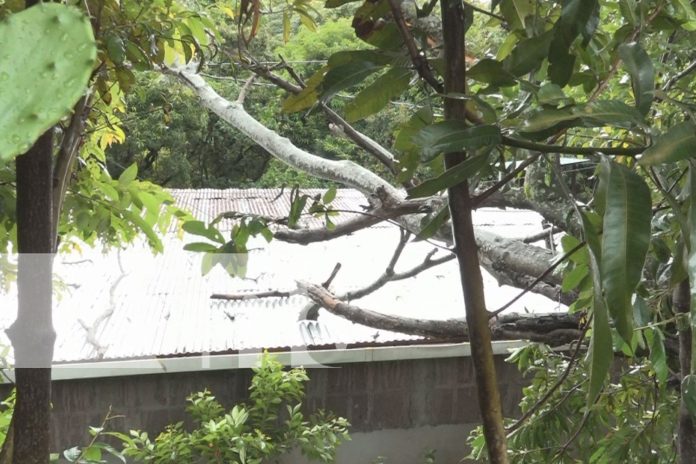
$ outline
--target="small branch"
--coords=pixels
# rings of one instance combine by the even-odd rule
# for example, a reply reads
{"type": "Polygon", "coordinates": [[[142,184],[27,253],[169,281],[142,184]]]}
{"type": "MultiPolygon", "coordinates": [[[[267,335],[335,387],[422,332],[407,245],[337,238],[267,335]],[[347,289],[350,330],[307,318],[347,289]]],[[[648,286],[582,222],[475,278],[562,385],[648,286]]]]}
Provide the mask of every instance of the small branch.
{"type": "Polygon", "coordinates": [[[334,266],[334,268],[331,273],[327,279],[322,285],[322,287],[327,288],[331,285],[332,282],[335,278],[342,266],[340,262],[334,266]]]}
{"type": "Polygon", "coordinates": [[[257,77],[257,75],[256,74],[252,74],[247,80],[240,91],[237,99],[237,103],[241,105],[243,105],[247,95],[250,89],[257,77]]]}
{"type": "Polygon", "coordinates": [[[523,243],[530,244],[538,241],[544,239],[551,237],[555,234],[561,232],[561,229],[557,227],[550,227],[538,233],[520,239],[523,243]]]}
{"type": "Polygon", "coordinates": [[[492,12],[479,7],[469,2],[463,1],[462,3],[473,10],[474,11],[499,20],[504,23],[507,22],[505,18],[492,12]]]}
{"type": "MultiPolygon", "coordinates": [[[[357,130],[339,115],[324,102],[322,101],[319,106],[325,114],[328,120],[339,128],[344,135],[351,140],[358,146],[368,152],[389,169],[392,174],[398,174],[395,157],[391,152],[369,137],[357,130]]],[[[289,93],[294,94],[300,93],[304,87],[304,83],[291,66],[283,61],[285,68],[298,83],[299,85],[293,84],[271,72],[267,67],[258,66],[248,68],[253,72],[281,88],[289,93]]]]}
{"type": "Polygon", "coordinates": [[[360,216],[336,225],[334,229],[323,228],[303,229],[282,229],[274,232],[274,237],[279,240],[292,243],[307,244],[320,241],[324,241],[350,234],[371,226],[383,221],[399,217],[404,215],[427,212],[428,207],[426,203],[419,201],[405,200],[400,203],[393,206],[385,205],[369,212],[356,212],[360,216]]]}
{"type": "Polygon", "coordinates": [[[428,64],[426,56],[424,52],[419,50],[417,45],[407,25],[400,7],[400,0],[389,0],[390,7],[395,22],[404,42],[412,62],[419,75],[434,89],[439,93],[444,93],[444,85],[436,79],[431,70],[428,64]]]}
{"type": "Polygon", "coordinates": [[[295,291],[263,291],[261,292],[254,292],[234,294],[220,294],[216,293],[211,295],[210,299],[230,301],[243,301],[264,298],[286,298],[298,293],[295,291]]]}
{"type": "Polygon", "coordinates": [[[472,199],[473,201],[474,208],[478,207],[490,196],[498,191],[502,188],[530,165],[538,159],[541,153],[537,153],[524,161],[512,171],[504,176],[504,177],[491,187],[486,190],[472,199]]]}
{"type": "Polygon", "coordinates": [[[696,61],[694,61],[686,68],[679,73],[668,80],[662,87],[662,91],[669,91],[677,82],[691,73],[696,69],[696,61]]]}

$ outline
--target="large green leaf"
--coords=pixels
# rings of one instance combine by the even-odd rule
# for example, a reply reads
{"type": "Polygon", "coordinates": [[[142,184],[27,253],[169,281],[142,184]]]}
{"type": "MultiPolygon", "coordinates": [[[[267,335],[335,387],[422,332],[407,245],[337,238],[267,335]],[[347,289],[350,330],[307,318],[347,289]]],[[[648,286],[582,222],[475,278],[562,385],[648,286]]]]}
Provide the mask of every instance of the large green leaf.
{"type": "Polygon", "coordinates": [[[550,108],[539,111],[523,122],[520,131],[531,134],[538,133],[552,129],[558,129],[575,126],[592,127],[612,126],[630,128],[641,124],[643,118],[637,110],[617,100],[602,100],[592,103],[559,109],[550,108]]]}
{"type": "Polygon", "coordinates": [[[622,44],[618,49],[618,53],[624,64],[631,78],[632,88],[637,109],[644,115],[648,113],[653,99],[653,94],[655,83],[654,67],[650,58],[643,48],[636,42],[628,44],[622,44]]]}
{"type": "Polygon", "coordinates": [[[329,99],[342,90],[352,87],[361,83],[370,75],[382,69],[383,65],[374,63],[369,61],[362,61],[340,65],[329,70],[324,77],[321,87],[321,98],[325,100],[329,99]]]}
{"type": "MultiPolygon", "coordinates": [[[[691,327],[692,347],[694,344],[694,337],[696,337],[696,199],[693,193],[696,186],[696,168],[692,162],[689,166],[689,183],[692,194],[689,196],[688,223],[689,227],[688,234],[688,251],[687,270],[690,283],[690,323],[691,327]]],[[[696,375],[696,359],[692,355],[690,372],[696,375]]]]}
{"type": "Polygon", "coordinates": [[[356,95],[345,107],[345,115],[347,120],[351,122],[359,120],[376,113],[385,107],[391,99],[400,95],[407,89],[412,75],[411,68],[394,67],[378,78],[371,84],[356,95]]]}
{"type": "Polygon", "coordinates": [[[685,159],[694,157],[696,154],[696,126],[692,121],[684,122],[672,127],[665,133],[658,137],[653,145],[646,150],[639,161],[639,164],[648,165],[653,165],[674,162],[685,159]]]}
{"type": "Polygon", "coordinates": [[[480,171],[486,164],[488,157],[486,153],[469,158],[453,167],[436,177],[425,181],[421,184],[409,190],[409,197],[413,198],[429,196],[458,184],[470,178],[480,171]]]}
{"type": "Polygon", "coordinates": [[[500,144],[501,137],[499,127],[491,125],[484,125],[468,127],[461,121],[449,120],[427,126],[420,130],[414,139],[414,143],[421,147],[423,160],[428,161],[440,154],[460,151],[466,149],[473,149],[500,144]]]}
{"type": "Polygon", "coordinates": [[[92,28],[88,19],[76,8],[54,3],[42,3],[10,15],[0,21],[0,87],[0,164],[28,150],[38,137],[71,111],[76,102],[84,95],[95,61],[97,53],[92,28]]]}
{"type": "Polygon", "coordinates": [[[516,84],[515,76],[508,71],[504,69],[502,62],[488,58],[484,58],[479,61],[467,71],[467,77],[472,79],[492,85],[495,87],[500,87],[511,86],[516,84]]]}
{"type": "Polygon", "coordinates": [[[282,102],[282,110],[285,112],[297,112],[309,108],[316,103],[319,97],[318,90],[326,74],[329,70],[329,66],[324,66],[318,70],[307,80],[305,88],[297,94],[291,95],[282,102]]]}
{"type": "Polygon", "coordinates": [[[583,122],[586,127],[601,127],[607,125],[618,127],[629,128],[642,124],[643,118],[641,114],[632,107],[618,100],[600,100],[583,106],[578,112],[581,117],[583,122]]]}
{"type": "Polygon", "coordinates": [[[593,283],[592,318],[592,333],[588,356],[590,363],[590,382],[588,392],[588,406],[592,405],[601,391],[612,363],[613,355],[613,348],[612,337],[606,305],[602,291],[600,271],[601,255],[599,234],[593,221],[587,214],[581,212],[581,217],[585,239],[589,245],[590,271],[593,283]]]}
{"type": "Polygon", "coordinates": [[[632,337],[632,311],[631,297],[641,278],[643,267],[650,242],[650,228],[652,214],[650,192],[648,187],[640,176],[634,173],[624,166],[604,160],[600,168],[607,171],[609,181],[607,186],[602,241],[602,254],[600,268],[604,293],[608,309],[619,333],[629,344],[632,337]]]}
{"type": "Polygon", "coordinates": [[[553,37],[552,31],[547,31],[541,35],[520,41],[507,58],[503,62],[504,69],[513,75],[518,77],[538,69],[541,64],[548,54],[550,44],[553,37]]]}
{"type": "Polygon", "coordinates": [[[582,33],[585,43],[589,40],[594,29],[591,25],[595,23],[599,12],[597,0],[569,0],[564,3],[560,16],[553,29],[553,39],[549,51],[549,76],[551,81],[561,86],[565,86],[569,81],[574,70],[575,56],[569,52],[576,37],[582,33]]]}

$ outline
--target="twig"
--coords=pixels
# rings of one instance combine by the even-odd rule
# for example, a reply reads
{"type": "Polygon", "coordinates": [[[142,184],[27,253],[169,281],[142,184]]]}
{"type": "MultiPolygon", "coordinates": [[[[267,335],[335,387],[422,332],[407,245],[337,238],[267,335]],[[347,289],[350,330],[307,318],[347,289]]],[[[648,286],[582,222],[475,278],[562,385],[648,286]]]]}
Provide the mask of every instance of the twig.
{"type": "Polygon", "coordinates": [[[210,296],[210,299],[233,301],[243,301],[264,298],[282,298],[289,297],[297,293],[297,291],[277,291],[268,291],[256,292],[233,294],[223,294],[215,293],[210,296]]]}
{"type": "Polygon", "coordinates": [[[327,279],[322,285],[323,287],[328,289],[328,288],[334,279],[341,268],[341,264],[339,261],[334,267],[334,268],[331,273],[327,279]]]}
{"type": "Polygon", "coordinates": [[[527,243],[527,244],[536,242],[554,235],[555,234],[561,232],[561,229],[555,226],[552,226],[538,233],[520,239],[523,243],[527,243]]]}
{"type": "Polygon", "coordinates": [[[521,172],[538,159],[541,153],[537,153],[524,161],[512,171],[504,176],[504,177],[479,195],[473,198],[474,209],[493,194],[498,191],[503,187],[521,172]]]}
{"type": "Polygon", "coordinates": [[[415,69],[422,78],[434,89],[439,93],[444,93],[444,85],[436,79],[431,70],[428,64],[426,56],[424,52],[419,50],[405,20],[400,7],[400,2],[397,0],[388,0],[394,20],[401,35],[415,69]]]}
{"type": "Polygon", "coordinates": [[[464,1],[462,3],[473,10],[477,12],[488,16],[499,20],[503,22],[507,22],[505,18],[490,11],[486,10],[468,2],[464,1]]]}
{"type": "Polygon", "coordinates": [[[237,103],[241,105],[243,105],[246,97],[250,89],[257,77],[257,75],[256,74],[252,74],[247,80],[240,91],[237,99],[237,103]]]}
{"type": "Polygon", "coordinates": [[[685,77],[689,74],[696,70],[696,61],[694,61],[686,68],[676,75],[671,78],[663,85],[662,90],[666,92],[672,88],[679,80],[685,77]]]}

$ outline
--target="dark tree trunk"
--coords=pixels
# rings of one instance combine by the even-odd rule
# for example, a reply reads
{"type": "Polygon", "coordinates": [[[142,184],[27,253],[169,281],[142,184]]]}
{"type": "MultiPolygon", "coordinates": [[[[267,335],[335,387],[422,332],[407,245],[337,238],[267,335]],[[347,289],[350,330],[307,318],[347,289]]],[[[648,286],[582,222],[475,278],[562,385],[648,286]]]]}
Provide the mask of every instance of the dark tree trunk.
{"type": "MultiPolygon", "coordinates": [[[[686,408],[683,399],[680,405],[679,415],[678,446],[679,462],[682,464],[696,464],[696,425],[693,417],[686,408]]],[[[680,328],[679,333],[679,356],[681,379],[690,374],[692,351],[692,332],[689,324],[678,324],[680,328]]],[[[673,306],[675,314],[689,314],[690,310],[690,294],[689,281],[684,279],[675,289],[673,293],[673,306]]]]}
{"type": "MultiPolygon", "coordinates": [[[[490,462],[496,464],[507,463],[506,435],[504,428],[500,398],[496,377],[489,324],[489,319],[484,296],[484,291],[472,221],[472,206],[468,183],[464,182],[449,189],[449,205],[452,219],[454,243],[459,263],[473,360],[478,393],[479,404],[490,462]]],[[[443,34],[444,38],[445,94],[466,94],[465,33],[465,11],[462,1],[442,0],[441,5],[443,34]]],[[[461,99],[444,98],[445,120],[460,120],[465,124],[466,114],[465,101],[461,99]]],[[[451,168],[466,159],[466,153],[447,153],[445,160],[446,168],[451,168]]]]}
{"type": "Polygon", "coordinates": [[[15,353],[16,402],[13,420],[13,443],[12,462],[16,464],[45,464],[49,462],[51,373],[51,365],[55,335],[52,323],[52,271],[54,244],[52,212],[52,158],[53,142],[52,129],[43,134],[27,153],[18,157],[16,163],[17,192],[18,276],[18,317],[8,331],[15,353]]]}

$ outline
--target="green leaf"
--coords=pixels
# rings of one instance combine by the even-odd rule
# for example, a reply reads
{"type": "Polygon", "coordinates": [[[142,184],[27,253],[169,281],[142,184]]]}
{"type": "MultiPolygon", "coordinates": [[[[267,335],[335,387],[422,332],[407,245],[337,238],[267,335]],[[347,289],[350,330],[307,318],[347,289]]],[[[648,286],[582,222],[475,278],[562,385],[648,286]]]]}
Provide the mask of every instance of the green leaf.
{"type": "Polygon", "coordinates": [[[641,278],[643,266],[649,247],[652,214],[650,192],[642,178],[624,166],[604,160],[600,168],[607,172],[609,182],[607,187],[602,240],[602,255],[600,268],[604,293],[609,311],[616,324],[617,330],[628,344],[632,338],[633,311],[631,301],[632,295],[641,278]]]}
{"type": "Polygon", "coordinates": [[[123,185],[127,185],[131,183],[136,179],[138,171],[137,165],[138,164],[134,163],[131,165],[122,172],[118,179],[119,183],[123,185]]]}
{"type": "Polygon", "coordinates": [[[503,68],[513,75],[518,77],[536,70],[547,56],[553,35],[551,30],[541,34],[541,35],[520,41],[507,58],[503,62],[503,68]]]}
{"type": "Polygon", "coordinates": [[[476,174],[486,165],[488,157],[486,153],[465,160],[436,177],[425,181],[421,184],[409,190],[408,193],[409,198],[415,198],[429,196],[458,184],[470,178],[476,174]]]}
{"type": "Polygon", "coordinates": [[[84,449],[82,454],[82,458],[88,461],[93,461],[100,462],[102,457],[102,453],[100,448],[96,446],[91,446],[85,449],[84,449]]]}
{"type": "Polygon", "coordinates": [[[325,4],[325,8],[335,8],[339,7],[348,3],[359,1],[360,0],[327,0],[325,4]]]}
{"type": "Polygon", "coordinates": [[[421,230],[417,235],[417,239],[422,240],[432,237],[449,218],[450,214],[449,207],[446,205],[434,215],[425,216],[421,222],[421,230]]]}
{"type": "Polygon", "coordinates": [[[475,149],[499,144],[501,139],[500,131],[497,126],[489,125],[484,125],[468,127],[461,121],[450,120],[437,123],[427,126],[420,130],[414,138],[414,143],[421,147],[423,161],[429,161],[439,154],[461,151],[465,149],[475,149]]]}
{"type": "Polygon", "coordinates": [[[679,161],[685,159],[694,157],[696,144],[696,127],[692,121],[684,122],[672,127],[665,133],[658,137],[653,145],[646,149],[638,163],[645,165],[654,165],[679,161]]]}
{"type": "Polygon", "coordinates": [[[667,359],[664,344],[664,336],[661,330],[657,328],[651,328],[646,331],[646,335],[650,333],[649,347],[650,351],[650,361],[660,384],[664,384],[669,376],[669,369],[667,365],[667,359]]]}
{"type": "Polygon", "coordinates": [[[359,120],[376,113],[382,109],[389,103],[391,99],[400,95],[408,88],[412,73],[411,68],[393,67],[356,95],[345,107],[345,114],[346,118],[350,123],[359,120]]]}
{"type": "Polygon", "coordinates": [[[332,202],[335,198],[337,193],[337,190],[335,186],[332,186],[325,192],[322,198],[323,203],[327,204],[332,202]]]}
{"type": "Polygon", "coordinates": [[[637,42],[627,44],[622,44],[618,49],[618,53],[624,64],[631,78],[632,88],[637,109],[644,115],[648,113],[652,102],[655,83],[655,77],[654,68],[651,59],[642,47],[637,42]]]}
{"type": "Polygon", "coordinates": [[[475,80],[489,84],[495,87],[503,87],[515,85],[517,81],[513,74],[504,69],[502,62],[488,58],[484,58],[479,61],[467,71],[467,77],[475,80]]]}
{"type": "Polygon", "coordinates": [[[208,252],[213,253],[218,251],[218,247],[212,244],[204,242],[195,242],[193,243],[189,243],[185,245],[183,249],[187,251],[200,252],[208,252]]]}
{"type": "Polygon", "coordinates": [[[533,134],[542,132],[551,129],[555,130],[575,126],[594,127],[613,126],[630,128],[642,123],[642,116],[633,108],[618,100],[601,100],[593,103],[560,109],[551,108],[538,111],[524,121],[520,128],[521,132],[533,134]]]}
{"type": "Polygon", "coordinates": [[[324,77],[321,87],[321,98],[325,100],[329,99],[342,90],[352,87],[361,83],[369,76],[381,69],[383,65],[374,63],[369,61],[363,61],[361,62],[353,62],[337,66],[329,70],[324,77]]]}
{"type": "Polygon", "coordinates": [[[118,35],[111,34],[106,37],[106,46],[108,55],[111,60],[117,65],[121,64],[125,61],[126,57],[126,51],[125,46],[123,41],[118,35]]]}
{"type": "Polygon", "coordinates": [[[186,232],[193,235],[203,236],[211,240],[222,244],[225,243],[224,237],[222,235],[216,228],[207,225],[201,221],[197,221],[187,221],[182,225],[182,229],[186,232]]]}
{"type": "Polygon", "coordinates": [[[583,106],[577,109],[578,115],[581,116],[583,122],[586,127],[601,127],[607,125],[629,128],[638,125],[642,124],[643,119],[642,115],[633,108],[623,102],[616,100],[600,100],[583,106]]]}
{"type": "MultiPolygon", "coordinates": [[[[590,369],[590,383],[588,391],[588,406],[594,403],[602,389],[610,369],[613,357],[613,349],[611,331],[606,307],[602,299],[595,297],[593,301],[593,311],[592,336],[589,349],[590,369]]],[[[595,281],[595,286],[599,283],[595,281]]]]}
{"type": "Polygon", "coordinates": [[[682,399],[687,409],[692,416],[692,417],[696,418],[696,375],[692,374],[688,374],[682,381],[681,388],[681,393],[682,399]]]}
{"type": "Polygon", "coordinates": [[[288,112],[288,113],[300,111],[309,108],[317,102],[319,97],[318,89],[321,84],[324,77],[329,70],[329,66],[324,66],[315,72],[306,82],[306,87],[300,92],[294,95],[291,95],[283,101],[282,108],[283,112],[288,112]]]}
{"type": "MultiPolygon", "coordinates": [[[[2,47],[0,60],[0,164],[28,150],[41,135],[71,112],[74,105],[84,94],[94,65],[97,52],[91,25],[87,17],[74,7],[50,2],[42,3],[5,16],[0,22],[0,43],[2,47]]],[[[5,14],[8,6],[2,2],[5,14]]]]}
{"type": "MultiPolygon", "coordinates": [[[[688,203],[688,225],[689,225],[687,246],[688,252],[687,270],[690,283],[690,321],[692,342],[692,346],[696,337],[696,199],[694,194],[696,187],[696,168],[692,162],[689,166],[689,183],[691,194],[688,203]]],[[[691,364],[691,372],[696,374],[696,359],[692,355],[691,364]]]]}

